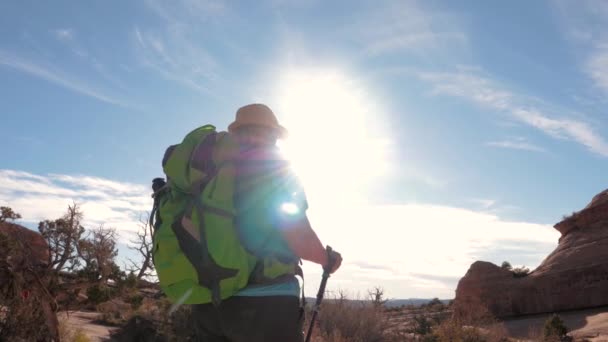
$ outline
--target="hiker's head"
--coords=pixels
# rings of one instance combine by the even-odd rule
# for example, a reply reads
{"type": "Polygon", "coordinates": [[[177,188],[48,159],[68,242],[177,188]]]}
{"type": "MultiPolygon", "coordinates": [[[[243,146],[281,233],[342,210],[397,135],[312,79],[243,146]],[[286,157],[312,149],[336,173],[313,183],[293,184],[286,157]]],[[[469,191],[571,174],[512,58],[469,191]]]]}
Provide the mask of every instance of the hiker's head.
{"type": "Polygon", "coordinates": [[[240,144],[244,145],[263,146],[275,145],[278,139],[284,138],[287,134],[286,129],[279,124],[276,117],[270,108],[262,104],[252,104],[239,108],[236,114],[236,119],[229,127],[229,132],[235,135],[240,144]]]}

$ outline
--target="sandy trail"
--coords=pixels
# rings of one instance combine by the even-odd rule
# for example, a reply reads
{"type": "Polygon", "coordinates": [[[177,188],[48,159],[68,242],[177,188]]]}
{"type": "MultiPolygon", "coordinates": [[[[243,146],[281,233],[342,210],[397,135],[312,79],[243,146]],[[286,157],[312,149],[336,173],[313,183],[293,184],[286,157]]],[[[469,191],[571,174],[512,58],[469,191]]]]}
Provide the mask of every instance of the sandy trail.
{"type": "Polygon", "coordinates": [[[110,336],[111,332],[117,328],[102,325],[94,322],[100,314],[96,312],[74,311],[70,311],[69,313],[63,312],[58,314],[59,321],[67,322],[68,327],[75,331],[79,329],[88,337],[90,338],[91,342],[107,342],[111,341],[110,336]]]}

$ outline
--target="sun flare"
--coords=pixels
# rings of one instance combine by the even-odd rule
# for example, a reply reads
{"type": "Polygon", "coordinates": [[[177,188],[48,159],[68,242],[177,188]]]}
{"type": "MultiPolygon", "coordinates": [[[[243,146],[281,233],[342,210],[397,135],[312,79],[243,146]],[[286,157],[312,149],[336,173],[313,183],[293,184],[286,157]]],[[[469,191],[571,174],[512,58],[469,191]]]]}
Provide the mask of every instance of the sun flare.
{"type": "Polygon", "coordinates": [[[281,148],[292,163],[293,168],[304,185],[309,197],[314,197],[318,200],[330,200],[351,201],[359,199],[364,196],[365,187],[387,169],[386,155],[387,139],[379,135],[371,136],[369,122],[381,116],[375,113],[368,94],[360,85],[344,75],[334,71],[298,71],[287,72],[279,84],[277,103],[282,122],[289,131],[289,138],[281,144],[281,148]]]}

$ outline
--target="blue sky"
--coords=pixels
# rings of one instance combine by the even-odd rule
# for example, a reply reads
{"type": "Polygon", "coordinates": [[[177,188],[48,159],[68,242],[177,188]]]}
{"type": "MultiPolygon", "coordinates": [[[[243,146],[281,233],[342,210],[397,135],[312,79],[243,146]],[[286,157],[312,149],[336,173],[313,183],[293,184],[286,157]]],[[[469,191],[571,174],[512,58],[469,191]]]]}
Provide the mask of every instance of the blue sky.
{"type": "MultiPolygon", "coordinates": [[[[96,2],[0,2],[0,113],[4,152],[0,165],[0,200],[23,214],[26,225],[59,214],[72,199],[82,202],[90,224],[109,223],[129,236],[139,215],[149,207],[148,181],[161,174],[160,161],[165,148],[199,125],[212,123],[224,130],[239,106],[259,101],[270,105],[293,134],[286,147],[306,185],[311,203],[311,218],[321,238],[346,254],[344,270],[334,278],[334,286],[363,293],[368,286],[384,285],[390,297],[452,297],[456,282],[475,259],[535,266],[556,246],[558,235],[551,228],[563,215],[581,208],[606,186],[608,143],[606,107],[608,83],[608,6],[604,1],[489,2],[389,1],[373,2],[297,0],[271,0],[255,2],[146,0],[122,3],[96,2]]],[[[308,264],[309,279],[316,279],[319,270],[308,264]]]]}

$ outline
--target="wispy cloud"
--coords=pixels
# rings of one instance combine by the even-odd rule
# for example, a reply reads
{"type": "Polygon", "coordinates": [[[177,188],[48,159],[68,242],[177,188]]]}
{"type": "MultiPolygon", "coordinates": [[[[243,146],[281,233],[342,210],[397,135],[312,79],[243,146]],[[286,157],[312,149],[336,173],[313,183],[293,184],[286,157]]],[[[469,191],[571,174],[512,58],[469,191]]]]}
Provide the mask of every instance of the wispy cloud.
{"type": "Polygon", "coordinates": [[[215,21],[222,20],[230,13],[227,2],[220,0],[180,0],[169,3],[157,0],[146,0],[145,3],[150,10],[163,20],[161,28],[147,29],[135,27],[133,33],[136,53],[143,65],[156,71],[165,79],[179,83],[197,91],[213,95],[209,82],[219,81],[218,69],[219,63],[206,48],[204,42],[210,38],[209,28],[215,21]],[[204,31],[197,31],[201,26],[201,22],[208,22],[204,31]]]}
{"type": "Polygon", "coordinates": [[[526,96],[519,95],[507,89],[489,78],[470,71],[459,71],[457,72],[423,72],[417,73],[420,79],[429,83],[433,86],[433,93],[465,98],[477,104],[491,108],[506,113],[513,119],[519,122],[535,128],[542,132],[555,138],[571,140],[583,145],[593,152],[603,156],[608,156],[608,142],[594,130],[590,123],[581,120],[577,118],[557,118],[550,108],[538,101],[534,101],[526,96]]]}
{"type": "Polygon", "coordinates": [[[51,31],[55,38],[59,40],[64,42],[73,40],[74,36],[74,30],[72,29],[60,28],[62,29],[56,29],[51,31]]]}
{"type": "Polygon", "coordinates": [[[486,145],[488,146],[502,148],[510,149],[521,150],[536,152],[547,152],[544,148],[529,142],[523,138],[515,138],[515,139],[496,141],[487,142],[486,145]]]}
{"type": "Polygon", "coordinates": [[[24,221],[34,224],[45,219],[54,219],[60,217],[65,211],[68,205],[74,201],[82,205],[85,217],[85,223],[90,227],[102,224],[113,227],[125,233],[135,231],[138,227],[140,216],[151,209],[150,191],[144,186],[137,184],[115,181],[91,176],[54,174],[40,175],[17,170],[0,169],[0,203],[11,207],[22,215],[24,221]]]}
{"type": "MultiPolygon", "coordinates": [[[[590,56],[585,69],[588,74],[598,87],[608,94],[608,45],[598,49],[590,56]]],[[[608,36],[608,29],[606,33],[608,36]]],[[[608,21],[608,15],[607,18],[608,21]]]]}
{"type": "Polygon", "coordinates": [[[604,1],[582,1],[574,2],[563,0],[558,0],[553,3],[567,36],[574,47],[573,50],[578,51],[578,55],[582,56],[581,70],[593,81],[593,84],[604,93],[608,95],[608,3],[604,1]]]}
{"type": "Polygon", "coordinates": [[[194,20],[199,22],[208,19],[222,15],[227,13],[228,9],[227,2],[223,0],[177,0],[170,3],[159,0],[146,0],[145,2],[148,8],[149,8],[159,16],[165,20],[172,23],[194,20]]]}
{"type": "Polygon", "coordinates": [[[191,42],[184,31],[186,28],[182,26],[175,26],[170,29],[162,31],[145,31],[137,27],[132,31],[136,43],[134,47],[142,65],[154,70],[167,80],[174,81],[201,92],[210,93],[209,82],[217,79],[218,64],[212,55],[205,50],[201,45],[191,42]]]}
{"type": "Polygon", "coordinates": [[[482,198],[478,199],[471,199],[470,201],[475,203],[479,205],[484,209],[488,209],[494,206],[497,202],[496,200],[492,199],[485,199],[482,198]]]}
{"type": "Polygon", "coordinates": [[[91,54],[82,42],[77,39],[74,29],[57,29],[50,32],[55,36],[55,38],[60,41],[76,56],[83,61],[84,61],[98,73],[101,76],[107,81],[116,87],[122,88],[124,90],[129,90],[130,88],[126,85],[124,83],[117,74],[111,72],[110,68],[96,57],[91,54]]]}
{"type": "Polygon", "coordinates": [[[0,65],[9,68],[40,78],[68,89],[80,94],[88,96],[107,103],[118,105],[124,105],[121,101],[109,96],[87,84],[50,67],[41,65],[12,55],[4,51],[0,50],[0,65]]]}
{"type": "Polygon", "coordinates": [[[440,12],[427,10],[422,7],[420,2],[412,1],[396,1],[384,6],[377,6],[374,10],[355,17],[351,21],[354,25],[346,29],[350,38],[357,40],[363,44],[365,52],[371,56],[375,56],[407,51],[418,52],[433,51],[450,48],[454,51],[468,44],[468,36],[460,29],[455,16],[440,12]]]}

